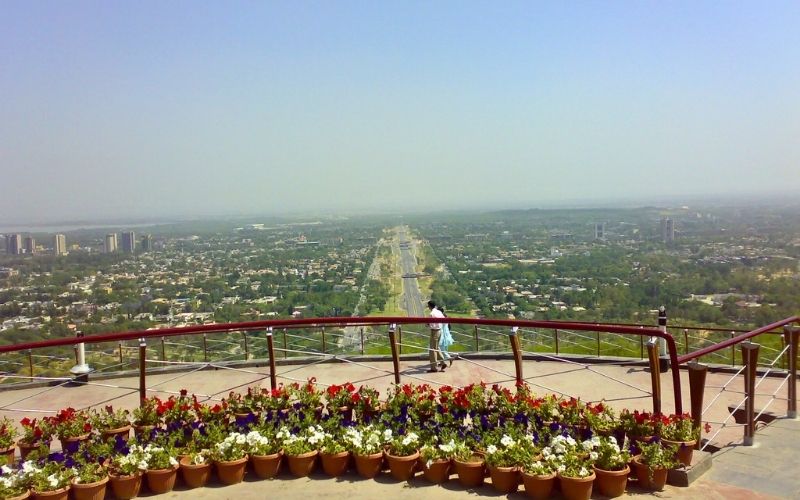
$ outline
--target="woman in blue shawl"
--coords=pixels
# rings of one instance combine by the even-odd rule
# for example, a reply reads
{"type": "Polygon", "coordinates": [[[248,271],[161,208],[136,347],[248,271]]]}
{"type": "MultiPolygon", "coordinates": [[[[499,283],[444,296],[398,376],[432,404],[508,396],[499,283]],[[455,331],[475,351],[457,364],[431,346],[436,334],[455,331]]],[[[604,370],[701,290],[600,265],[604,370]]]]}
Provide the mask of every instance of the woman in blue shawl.
{"type": "MultiPolygon", "coordinates": [[[[451,368],[454,360],[452,356],[449,352],[449,348],[454,342],[453,338],[450,331],[448,323],[442,323],[441,333],[439,343],[439,347],[444,361],[449,361],[449,365],[451,368]]],[[[444,317],[447,317],[444,306],[438,306],[444,317]]]]}

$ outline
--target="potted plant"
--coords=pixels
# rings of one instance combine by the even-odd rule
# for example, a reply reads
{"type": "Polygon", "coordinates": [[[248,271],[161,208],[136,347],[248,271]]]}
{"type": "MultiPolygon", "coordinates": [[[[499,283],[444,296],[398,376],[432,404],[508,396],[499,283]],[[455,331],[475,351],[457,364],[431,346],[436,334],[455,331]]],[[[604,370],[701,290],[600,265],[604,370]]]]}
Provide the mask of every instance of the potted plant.
{"type": "Polygon", "coordinates": [[[468,446],[463,442],[458,442],[456,446],[454,457],[454,466],[460,483],[465,487],[472,488],[482,485],[484,478],[485,460],[483,455],[476,453],[468,446]]]}
{"type": "Polygon", "coordinates": [[[629,439],[636,445],[641,442],[650,442],[657,433],[657,427],[659,420],[658,416],[648,412],[640,412],[636,409],[632,414],[629,410],[625,409],[620,413],[620,422],[629,439]]]}
{"type": "Polygon", "coordinates": [[[74,475],[71,480],[71,489],[75,500],[103,500],[109,480],[108,472],[103,465],[90,456],[88,458],[82,454],[76,454],[75,457],[74,475]]]}
{"type": "Polygon", "coordinates": [[[484,441],[486,445],[485,454],[485,461],[491,477],[493,487],[500,493],[511,493],[517,490],[519,482],[519,467],[526,463],[533,454],[534,449],[530,441],[522,436],[518,429],[510,428],[504,428],[500,431],[488,434],[484,441]]]}
{"type": "Polygon", "coordinates": [[[701,430],[695,426],[692,417],[687,413],[682,414],[674,414],[664,419],[660,430],[661,438],[661,442],[666,445],[675,447],[677,450],[677,458],[680,463],[686,466],[691,465],[693,450],[696,445],[701,430]]]}
{"type": "Polygon", "coordinates": [[[55,417],[51,417],[54,431],[61,441],[62,450],[67,451],[74,451],[78,449],[80,443],[88,438],[92,430],[92,426],[90,420],[91,417],[88,411],[82,410],[78,411],[70,407],[60,411],[55,417]]]}
{"type": "Polygon", "coordinates": [[[112,458],[109,470],[109,479],[114,497],[120,500],[127,500],[138,496],[141,487],[143,475],[148,466],[147,462],[145,458],[144,448],[136,444],[122,444],[117,450],[112,458]]]}
{"type": "Polygon", "coordinates": [[[70,483],[73,474],[72,469],[67,469],[62,461],[50,460],[40,467],[33,467],[29,475],[29,479],[34,498],[46,498],[52,500],[68,500],[70,483]]]}
{"type": "Polygon", "coordinates": [[[368,424],[377,417],[381,409],[380,396],[377,390],[368,386],[361,386],[352,397],[352,405],[353,409],[361,423],[368,424]]]}
{"type": "Polygon", "coordinates": [[[211,467],[210,452],[206,450],[200,451],[192,451],[188,453],[179,460],[179,468],[185,484],[190,488],[196,488],[205,486],[210,477],[211,467]]]}
{"type": "Polygon", "coordinates": [[[90,422],[94,428],[99,430],[103,439],[115,438],[118,434],[123,440],[127,441],[131,427],[130,422],[130,412],[125,409],[120,409],[115,411],[111,405],[106,405],[103,410],[97,411],[93,411],[91,414],[90,422]]]}
{"type": "Polygon", "coordinates": [[[291,473],[297,477],[304,477],[309,475],[313,469],[319,451],[318,450],[325,437],[325,433],[321,427],[316,425],[309,425],[308,427],[299,429],[299,432],[293,434],[284,429],[278,432],[278,437],[282,439],[284,451],[291,473]]]}
{"type": "Polygon", "coordinates": [[[322,394],[315,385],[316,379],[312,376],[306,383],[302,385],[294,383],[289,386],[289,395],[291,404],[297,412],[303,412],[308,418],[309,414],[317,421],[322,417],[322,394]]]}
{"type": "Polygon", "coordinates": [[[161,421],[158,412],[160,401],[157,397],[153,396],[142,401],[139,407],[133,409],[133,425],[136,437],[140,439],[149,435],[151,430],[160,425],[161,421]]]}
{"type": "Polygon", "coordinates": [[[449,477],[452,461],[456,454],[457,447],[454,438],[451,437],[447,442],[443,442],[442,438],[436,434],[432,434],[430,440],[421,446],[419,451],[424,475],[426,479],[436,484],[444,483],[449,477]]]}
{"type": "Polygon", "coordinates": [[[336,477],[340,476],[346,472],[348,468],[350,457],[350,453],[342,437],[342,433],[331,429],[326,431],[323,439],[319,446],[320,458],[323,470],[329,477],[336,477]]]}
{"type": "Polygon", "coordinates": [[[14,461],[15,453],[15,439],[18,434],[17,430],[12,421],[6,417],[0,420],[0,457],[5,457],[5,463],[9,464],[14,461]]]}
{"type": "Polygon", "coordinates": [[[598,403],[587,403],[584,408],[584,420],[588,426],[593,432],[602,436],[613,436],[619,446],[624,445],[625,432],[617,414],[608,406],[601,402],[598,403]]]}
{"type": "Polygon", "coordinates": [[[237,432],[232,432],[214,446],[211,451],[219,479],[222,483],[227,485],[234,484],[241,482],[244,476],[248,459],[247,439],[245,435],[237,432]]]}
{"type": "Polygon", "coordinates": [[[558,469],[558,478],[562,494],[566,500],[588,500],[591,496],[593,483],[596,476],[593,471],[591,463],[583,450],[579,448],[572,448],[562,455],[561,459],[562,461],[558,469]]]}
{"type": "Polygon", "coordinates": [[[375,477],[380,472],[383,462],[383,447],[385,442],[391,438],[391,430],[386,434],[377,426],[372,424],[368,424],[357,427],[350,427],[345,430],[344,437],[346,445],[353,455],[358,474],[365,478],[370,479],[375,477]]]}
{"type": "Polygon", "coordinates": [[[46,449],[42,452],[46,455],[49,452],[53,429],[49,419],[38,420],[36,419],[30,419],[26,417],[19,421],[23,432],[18,444],[20,451],[21,459],[25,460],[30,451],[43,447],[46,449]]]}
{"type": "Polygon", "coordinates": [[[272,425],[263,425],[259,429],[251,431],[246,435],[247,445],[247,451],[250,457],[250,461],[257,476],[262,479],[269,478],[276,476],[279,470],[283,455],[281,442],[277,437],[277,433],[272,425]]]}
{"type": "Polygon", "coordinates": [[[390,440],[386,449],[386,456],[390,469],[391,475],[397,479],[403,481],[409,480],[413,477],[419,456],[420,437],[415,431],[408,431],[404,434],[395,436],[390,440]]]}
{"type": "Polygon", "coordinates": [[[144,460],[147,466],[145,473],[148,486],[151,492],[158,494],[169,492],[174,488],[179,465],[178,461],[174,458],[175,452],[174,448],[166,444],[162,445],[151,443],[144,448],[144,460]]]}
{"type": "Polygon", "coordinates": [[[11,500],[24,500],[30,497],[30,491],[28,486],[29,482],[26,471],[18,469],[13,469],[9,467],[3,467],[0,473],[0,498],[11,500]]]}
{"type": "Polygon", "coordinates": [[[525,490],[527,496],[536,500],[543,500],[550,497],[555,485],[557,468],[559,464],[557,456],[553,454],[551,460],[532,460],[522,465],[521,472],[522,480],[525,490]]]}
{"type": "Polygon", "coordinates": [[[641,453],[634,457],[632,462],[635,468],[639,484],[642,488],[658,491],[662,490],[666,482],[668,470],[676,467],[680,464],[675,457],[677,450],[674,446],[664,445],[657,441],[640,445],[641,453]]]}
{"type": "Polygon", "coordinates": [[[605,436],[597,438],[591,452],[590,458],[593,462],[594,471],[596,475],[596,483],[601,494],[611,498],[620,496],[624,494],[630,469],[628,463],[631,457],[627,450],[621,449],[614,438],[605,436]]]}
{"type": "Polygon", "coordinates": [[[353,404],[353,399],[356,394],[355,386],[352,383],[348,382],[342,385],[331,385],[326,389],[325,394],[327,402],[328,412],[333,415],[339,413],[344,419],[348,421],[352,420],[353,404]]]}

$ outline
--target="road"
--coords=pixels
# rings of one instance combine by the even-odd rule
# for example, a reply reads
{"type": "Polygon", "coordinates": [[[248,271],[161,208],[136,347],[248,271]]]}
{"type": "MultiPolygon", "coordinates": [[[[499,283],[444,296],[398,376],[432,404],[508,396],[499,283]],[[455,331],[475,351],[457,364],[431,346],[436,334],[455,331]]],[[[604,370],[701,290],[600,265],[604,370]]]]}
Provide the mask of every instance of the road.
{"type": "MultiPolygon", "coordinates": [[[[420,293],[418,281],[416,277],[403,277],[403,300],[408,317],[421,317],[425,316],[425,309],[423,306],[423,299],[420,293]]],[[[409,239],[406,228],[402,226],[396,229],[398,237],[401,267],[401,271],[404,276],[416,274],[417,261],[415,255],[415,245],[413,240],[409,239]]]]}

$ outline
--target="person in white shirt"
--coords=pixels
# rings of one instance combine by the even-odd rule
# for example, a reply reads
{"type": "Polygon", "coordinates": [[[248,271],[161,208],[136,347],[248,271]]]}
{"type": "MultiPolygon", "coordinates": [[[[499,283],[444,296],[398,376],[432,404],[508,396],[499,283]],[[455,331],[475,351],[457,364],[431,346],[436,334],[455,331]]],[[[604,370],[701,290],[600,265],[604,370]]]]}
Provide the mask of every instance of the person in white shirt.
{"type": "MultiPolygon", "coordinates": [[[[441,371],[444,372],[447,366],[440,351],[439,343],[441,334],[442,323],[430,323],[429,326],[430,330],[429,355],[430,366],[429,373],[438,372],[437,367],[440,367],[441,371]]],[[[445,318],[444,314],[437,308],[435,302],[429,300],[428,305],[431,318],[445,318]]]]}

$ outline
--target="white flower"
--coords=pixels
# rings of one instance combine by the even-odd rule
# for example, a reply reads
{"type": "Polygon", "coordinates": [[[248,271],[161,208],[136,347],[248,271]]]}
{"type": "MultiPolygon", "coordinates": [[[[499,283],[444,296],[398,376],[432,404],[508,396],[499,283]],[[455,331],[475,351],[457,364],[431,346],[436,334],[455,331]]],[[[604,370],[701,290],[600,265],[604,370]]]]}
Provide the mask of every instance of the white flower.
{"type": "Polygon", "coordinates": [[[599,455],[597,452],[593,451],[592,450],[589,454],[589,457],[591,461],[595,461],[598,459],[599,455]]]}
{"type": "Polygon", "coordinates": [[[174,466],[178,465],[178,464],[177,460],[173,457],[169,457],[169,464],[174,467],[174,466]]]}
{"type": "Polygon", "coordinates": [[[3,474],[10,474],[14,471],[7,465],[2,465],[4,466],[0,467],[0,472],[1,470],[3,474]]]}
{"type": "Polygon", "coordinates": [[[514,439],[507,435],[504,435],[500,441],[501,444],[505,447],[511,447],[515,445],[515,443],[514,439]]]}
{"type": "Polygon", "coordinates": [[[584,467],[582,467],[579,472],[579,477],[585,477],[589,476],[589,471],[584,467]]]}
{"type": "Polygon", "coordinates": [[[52,474],[47,477],[48,484],[52,487],[54,488],[58,487],[59,483],[59,479],[58,478],[55,474],[52,474]]]}
{"type": "Polygon", "coordinates": [[[142,460],[137,464],[137,468],[140,470],[147,470],[148,466],[148,464],[146,460],[142,460]]]}
{"type": "Polygon", "coordinates": [[[391,429],[385,429],[383,433],[383,440],[386,442],[390,441],[392,438],[392,433],[391,429]]]}
{"type": "Polygon", "coordinates": [[[496,453],[498,449],[497,448],[495,445],[489,445],[486,450],[486,451],[488,454],[492,454],[496,453]]]}
{"type": "Polygon", "coordinates": [[[445,444],[439,444],[438,447],[440,450],[446,453],[450,453],[454,450],[456,445],[455,444],[453,439],[449,443],[445,444]]]}

